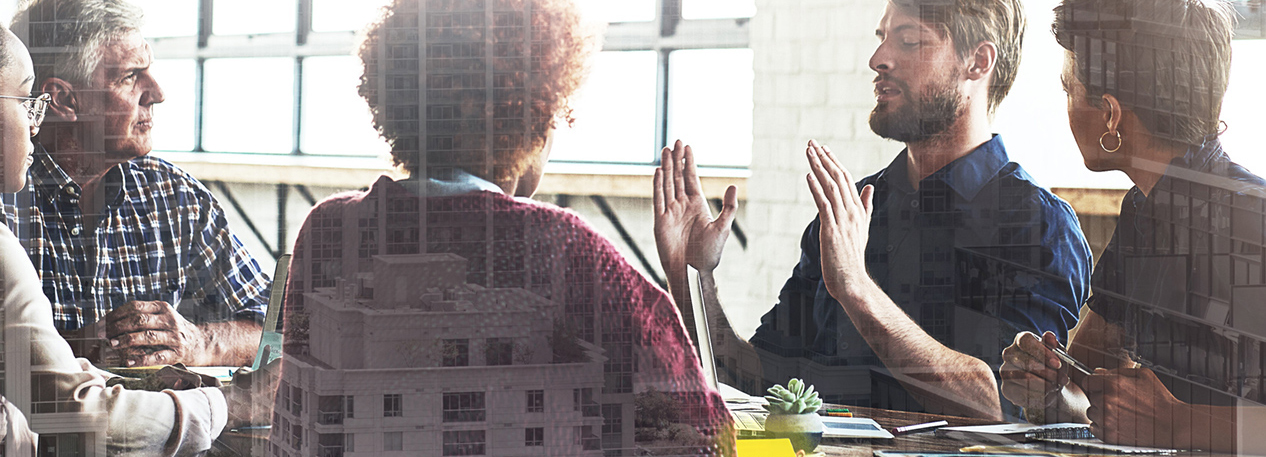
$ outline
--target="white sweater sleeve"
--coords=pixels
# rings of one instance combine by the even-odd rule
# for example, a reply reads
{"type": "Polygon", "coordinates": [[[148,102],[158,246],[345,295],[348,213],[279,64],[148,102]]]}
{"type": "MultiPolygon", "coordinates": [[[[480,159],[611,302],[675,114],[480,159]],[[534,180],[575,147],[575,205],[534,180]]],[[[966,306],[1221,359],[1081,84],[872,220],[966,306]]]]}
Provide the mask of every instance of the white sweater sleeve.
{"type": "Polygon", "coordinates": [[[109,455],[196,455],[208,450],[227,422],[227,403],[219,388],[155,392],[125,390],[120,386],[106,387],[106,376],[85,360],[75,358],[69,346],[54,329],[51,307],[40,287],[36,272],[17,240],[8,228],[0,223],[0,296],[4,301],[4,334],[29,337],[31,372],[40,375],[41,382],[52,382],[58,400],[74,402],[89,417],[100,418],[97,429],[104,428],[109,455]]]}

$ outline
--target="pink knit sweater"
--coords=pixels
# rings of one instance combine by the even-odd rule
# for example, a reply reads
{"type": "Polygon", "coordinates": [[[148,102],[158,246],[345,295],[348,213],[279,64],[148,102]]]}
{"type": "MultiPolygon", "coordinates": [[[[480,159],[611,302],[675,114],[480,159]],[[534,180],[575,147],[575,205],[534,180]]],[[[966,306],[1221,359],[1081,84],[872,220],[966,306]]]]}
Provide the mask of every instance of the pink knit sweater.
{"type": "Polygon", "coordinates": [[[623,409],[636,411],[639,445],[650,439],[663,446],[699,443],[700,436],[685,437],[679,432],[655,434],[651,425],[664,417],[643,417],[656,392],[667,393],[680,408],[675,422],[688,424],[708,436],[709,447],[733,450],[730,418],[718,394],[704,382],[698,360],[679,313],[668,294],[641,275],[614,246],[575,213],[556,206],[485,191],[421,198],[401,184],[382,176],[367,192],[349,192],[332,196],[312,208],[296,242],[287,289],[284,318],[288,352],[306,352],[307,335],[303,323],[303,294],[316,288],[333,286],[337,278],[349,279],[370,268],[374,254],[453,253],[468,260],[467,283],[490,288],[523,288],[557,304],[550,318],[568,334],[603,348],[605,383],[601,393],[606,399],[624,398],[623,409]]]}

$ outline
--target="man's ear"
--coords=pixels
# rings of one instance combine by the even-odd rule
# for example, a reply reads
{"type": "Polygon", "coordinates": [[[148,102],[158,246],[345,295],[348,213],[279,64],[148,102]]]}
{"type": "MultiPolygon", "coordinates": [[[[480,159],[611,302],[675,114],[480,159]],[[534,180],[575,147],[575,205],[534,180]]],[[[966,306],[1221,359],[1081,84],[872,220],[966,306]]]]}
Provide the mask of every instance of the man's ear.
{"type": "Polygon", "coordinates": [[[51,99],[48,108],[48,117],[69,122],[73,122],[77,120],[78,95],[72,84],[60,78],[51,77],[45,79],[38,88],[38,92],[51,94],[51,99]]]}
{"type": "Polygon", "coordinates": [[[968,58],[967,65],[967,78],[971,80],[979,80],[987,78],[991,75],[996,66],[998,59],[998,48],[994,43],[986,41],[980,43],[968,58]]]}

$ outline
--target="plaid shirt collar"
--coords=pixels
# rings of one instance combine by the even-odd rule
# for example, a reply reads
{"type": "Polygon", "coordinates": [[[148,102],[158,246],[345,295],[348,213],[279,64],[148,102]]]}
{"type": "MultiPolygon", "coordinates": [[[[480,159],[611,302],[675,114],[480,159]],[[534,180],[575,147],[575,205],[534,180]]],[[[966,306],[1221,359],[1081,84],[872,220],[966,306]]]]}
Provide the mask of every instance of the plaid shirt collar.
{"type": "Polygon", "coordinates": [[[27,187],[35,187],[39,190],[38,194],[51,196],[56,195],[60,192],[67,192],[62,189],[72,188],[76,194],[82,190],[78,184],[56,163],[49,152],[40,144],[36,141],[33,164],[30,168],[29,174],[32,179],[27,187]]]}
{"type": "MultiPolygon", "coordinates": [[[[42,145],[36,142],[33,163],[28,173],[30,181],[26,187],[30,190],[39,190],[34,194],[47,196],[51,203],[54,198],[78,199],[82,192],[82,185],[74,180],[54,159],[51,154],[42,145]]],[[[102,179],[101,191],[105,193],[105,207],[102,212],[108,211],[111,206],[118,204],[123,195],[122,182],[125,169],[130,170],[136,167],[130,160],[110,168],[102,179]]]]}

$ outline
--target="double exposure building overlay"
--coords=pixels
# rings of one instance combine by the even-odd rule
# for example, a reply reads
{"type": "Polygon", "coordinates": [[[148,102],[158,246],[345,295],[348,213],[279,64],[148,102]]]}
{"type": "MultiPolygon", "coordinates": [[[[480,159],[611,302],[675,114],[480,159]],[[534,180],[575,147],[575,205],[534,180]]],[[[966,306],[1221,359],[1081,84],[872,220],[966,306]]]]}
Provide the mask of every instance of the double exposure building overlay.
{"type": "MultiPolygon", "coordinates": [[[[643,394],[700,395],[660,381],[661,367],[637,361],[646,350],[636,336],[637,325],[624,300],[601,282],[595,255],[576,248],[565,254],[550,246],[559,238],[560,223],[519,212],[495,210],[489,199],[473,195],[429,196],[425,187],[385,186],[354,209],[334,216],[314,212],[307,223],[307,242],[296,249],[287,298],[286,353],[270,439],[271,456],[408,455],[633,455],[635,447],[635,400],[643,394]]],[[[382,30],[379,58],[364,76],[378,87],[370,96],[384,122],[402,124],[392,146],[400,153],[418,153],[423,176],[448,178],[457,166],[474,170],[494,166],[492,156],[521,149],[530,134],[531,96],[526,69],[536,68],[533,54],[544,48],[528,34],[531,8],[489,0],[422,0],[413,11],[401,1],[382,30]]]]}

